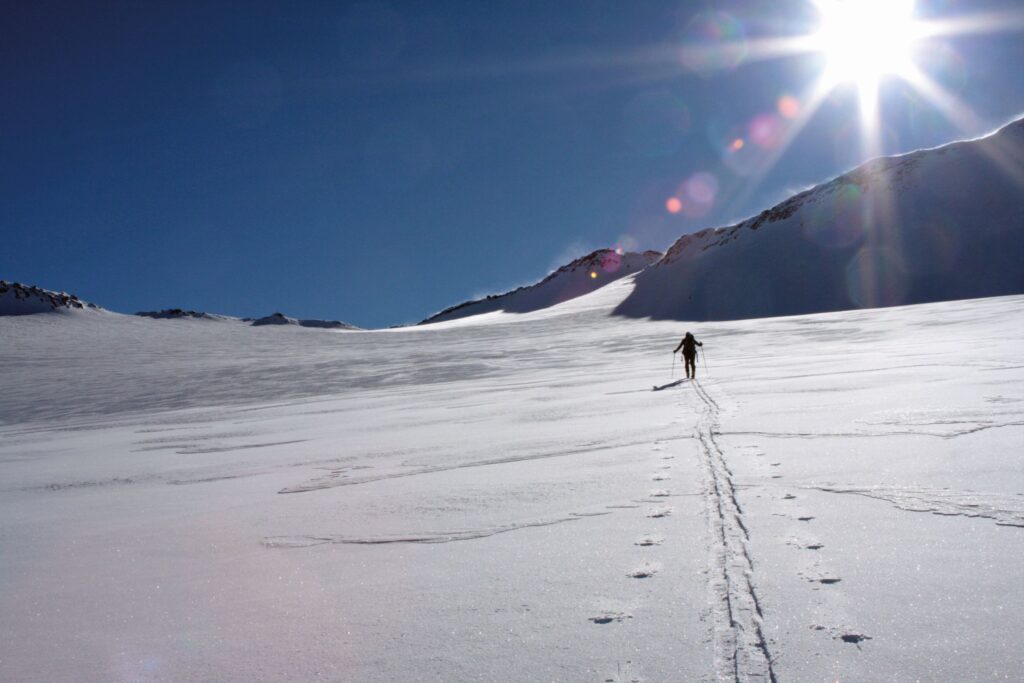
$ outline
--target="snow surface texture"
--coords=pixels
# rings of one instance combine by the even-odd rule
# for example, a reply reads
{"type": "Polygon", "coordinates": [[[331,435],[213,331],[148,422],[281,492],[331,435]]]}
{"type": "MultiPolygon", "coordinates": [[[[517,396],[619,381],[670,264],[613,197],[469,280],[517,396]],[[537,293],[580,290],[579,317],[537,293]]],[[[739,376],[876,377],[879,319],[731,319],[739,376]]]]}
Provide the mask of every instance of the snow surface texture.
{"type": "Polygon", "coordinates": [[[659,262],[636,278],[637,289],[616,311],[624,316],[682,320],[731,320],[1024,293],[1024,120],[1020,120],[987,137],[900,156],[876,159],[838,178],[797,195],[755,217],[730,227],[706,230],[681,237],[659,262]]]}
{"type": "Polygon", "coordinates": [[[1017,639],[1024,621],[1020,560],[1024,555],[1024,296],[763,320],[687,325],[705,345],[696,382],[679,381],[670,354],[685,326],[608,316],[632,291],[633,276],[554,308],[521,315],[498,313],[422,327],[313,335],[292,325],[268,334],[240,322],[166,321],[110,314],[0,318],[0,680],[270,681],[671,680],[1018,680],[1024,677],[1024,654],[1017,639]]]}
{"type": "Polygon", "coordinates": [[[593,291],[625,276],[637,273],[662,257],[662,253],[648,250],[642,253],[627,252],[623,253],[610,249],[601,249],[574,260],[551,273],[538,283],[518,288],[512,291],[462,303],[444,310],[424,320],[420,324],[452,320],[497,311],[521,313],[539,310],[580,296],[593,291]]]}
{"type": "Polygon", "coordinates": [[[61,292],[55,292],[14,282],[7,282],[0,279],[0,316],[12,316],[27,315],[45,312],[80,310],[88,308],[96,308],[96,306],[83,301],[73,295],[61,292]]]}

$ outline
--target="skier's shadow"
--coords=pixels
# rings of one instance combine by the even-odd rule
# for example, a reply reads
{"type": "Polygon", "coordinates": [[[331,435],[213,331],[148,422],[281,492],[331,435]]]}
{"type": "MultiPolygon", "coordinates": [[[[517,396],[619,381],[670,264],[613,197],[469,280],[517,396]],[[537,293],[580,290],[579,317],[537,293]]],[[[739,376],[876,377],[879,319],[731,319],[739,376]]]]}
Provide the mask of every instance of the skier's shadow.
{"type": "Polygon", "coordinates": [[[654,386],[653,389],[655,391],[659,391],[663,390],[680,385],[686,380],[680,379],[673,382],[660,386],[654,386]]]}

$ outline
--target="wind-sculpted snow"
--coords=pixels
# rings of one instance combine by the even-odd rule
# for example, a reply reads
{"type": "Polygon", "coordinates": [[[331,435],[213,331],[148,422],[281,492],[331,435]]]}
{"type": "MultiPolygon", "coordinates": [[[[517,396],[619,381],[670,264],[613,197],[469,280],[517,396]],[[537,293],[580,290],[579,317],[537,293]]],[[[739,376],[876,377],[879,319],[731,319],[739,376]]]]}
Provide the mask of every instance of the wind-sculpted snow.
{"type": "Polygon", "coordinates": [[[428,544],[453,542],[480,539],[502,533],[581,520],[582,515],[549,520],[511,524],[497,527],[478,529],[435,532],[425,532],[410,534],[365,537],[323,536],[270,537],[263,539],[264,546],[276,548],[303,548],[317,545],[332,544],[377,545],[399,543],[423,543],[428,544]]]}
{"type": "Polygon", "coordinates": [[[903,510],[917,512],[926,512],[938,515],[975,517],[993,519],[997,525],[1004,526],[1024,527],[1024,494],[1010,495],[915,487],[878,485],[867,487],[833,485],[829,484],[806,487],[826,492],[859,495],[886,501],[903,510]]]}
{"type": "Polygon", "coordinates": [[[727,228],[709,229],[680,237],[659,262],[637,276],[635,291],[615,311],[622,316],[683,320],[732,320],[1024,293],[1024,145],[1024,123],[1022,119],[988,137],[895,157],[875,159],[838,178],[798,194],[752,218],[727,228]]]}
{"type": "MultiPolygon", "coordinates": [[[[612,442],[591,442],[578,445],[568,449],[557,449],[552,451],[540,444],[533,444],[528,454],[512,455],[500,458],[466,461],[437,466],[404,468],[399,471],[377,474],[364,474],[353,476],[347,467],[330,469],[324,474],[302,483],[280,489],[279,493],[301,493],[343,486],[351,486],[379,481],[383,479],[392,479],[432,474],[451,470],[499,465],[538,459],[556,458],[646,443],[646,441],[620,443],[612,442]]],[[[668,478],[662,475],[654,475],[653,480],[660,481],[668,478]]]]}

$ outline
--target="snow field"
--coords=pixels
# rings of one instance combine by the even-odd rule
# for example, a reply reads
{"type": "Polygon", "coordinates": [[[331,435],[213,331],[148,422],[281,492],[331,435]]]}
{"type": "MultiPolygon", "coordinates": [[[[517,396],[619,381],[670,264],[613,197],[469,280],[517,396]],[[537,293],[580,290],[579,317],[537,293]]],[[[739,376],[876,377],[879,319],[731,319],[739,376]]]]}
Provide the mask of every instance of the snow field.
{"type": "Polygon", "coordinates": [[[583,298],[525,316],[500,313],[412,329],[364,332],[248,327],[241,323],[143,319],[104,313],[0,319],[0,488],[0,680],[824,680],[1019,678],[1024,664],[1014,639],[1024,617],[1017,567],[1024,543],[1022,296],[765,320],[689,325],[607,317],[632,286],[627,277],[583,298]],[[670,352],[688,327],[706,346],[696,382],[673,383],[670,352]]]}

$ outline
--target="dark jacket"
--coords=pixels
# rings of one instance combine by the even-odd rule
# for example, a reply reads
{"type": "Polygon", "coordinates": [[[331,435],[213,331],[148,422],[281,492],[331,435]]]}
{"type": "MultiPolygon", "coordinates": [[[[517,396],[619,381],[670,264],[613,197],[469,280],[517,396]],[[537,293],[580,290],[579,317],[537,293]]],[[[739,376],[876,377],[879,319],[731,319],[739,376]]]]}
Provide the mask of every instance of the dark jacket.
{"type": "Polygon", "coordinates": [[[696,346],[702,346],[702,343],[696,340],[691,334],[687,333],[687,334],[673,352],[673,353],[678,352],[681,348],[683,351],[683,356],[692,357],[696,355],[696,346]]]}

